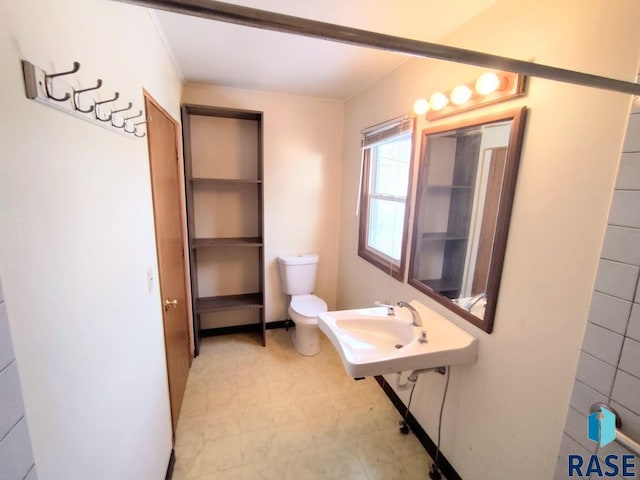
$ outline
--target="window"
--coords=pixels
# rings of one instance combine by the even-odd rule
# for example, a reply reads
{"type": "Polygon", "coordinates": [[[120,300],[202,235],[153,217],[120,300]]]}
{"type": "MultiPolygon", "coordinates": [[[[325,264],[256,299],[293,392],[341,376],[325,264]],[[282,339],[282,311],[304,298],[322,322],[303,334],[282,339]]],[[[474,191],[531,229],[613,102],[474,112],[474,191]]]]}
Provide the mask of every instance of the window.
{"type": "Polygon", "coordinates": [[[364,131],[362,177],[360,200],[359,246],[358,255],[397,279],[402,280],[404,276],[406,243],[409,210],[408,205],[412,158],[412,133],[413,123],[411,119],[398,119],[364,131]]]}

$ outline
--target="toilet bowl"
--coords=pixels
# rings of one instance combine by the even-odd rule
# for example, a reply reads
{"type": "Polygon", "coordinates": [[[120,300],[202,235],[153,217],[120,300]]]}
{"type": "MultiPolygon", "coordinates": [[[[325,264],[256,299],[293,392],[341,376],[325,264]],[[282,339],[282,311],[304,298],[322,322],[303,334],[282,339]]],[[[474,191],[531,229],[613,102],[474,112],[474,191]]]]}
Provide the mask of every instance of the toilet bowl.
{"type": "Polygon", "coordinates": [[[324,300],[313,294],[315,283],[315,277],[319,257],[315,254],[278,257],[278,267],[282,292],[290,296],[288,315],[295,325],[295,329],[292,333],[292,339],[295,350],[302,355],[311,356],[318,354],[320,349],[320,343],[318,321],[318,314],[327,311],[327,305],[324,300]]]}
{"type": "Polygon", "coordinates": [[[315,295],[309,294],[293,295],[288,309],[288,313],[291,319],[295,323],[295,328],[292,333],[292,340],[296,351],[305,356],[313,356],[319,353],[320,349],[320,343],[318,321],[318,317],[319,313],[327,311],[327,305],[325,301],[315,295]]]}

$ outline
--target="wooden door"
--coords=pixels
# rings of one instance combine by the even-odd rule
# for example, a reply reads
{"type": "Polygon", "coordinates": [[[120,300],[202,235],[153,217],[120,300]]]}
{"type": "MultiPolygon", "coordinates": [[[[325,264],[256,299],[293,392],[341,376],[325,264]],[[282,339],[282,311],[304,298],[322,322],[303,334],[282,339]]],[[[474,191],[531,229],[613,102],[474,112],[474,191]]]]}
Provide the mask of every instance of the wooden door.
{"type": "Polygon", "coordinates": [[[145,105],[148,122],[147,129],[158,261],[160,288],[163,316],[165,344],[173,430],[175,432],[187,380],[191,360],[187,303],[187,289],[184,252],[184,211],[181,200],[180,164],[178,150],[178,125],[145,91],[145,105]]]}

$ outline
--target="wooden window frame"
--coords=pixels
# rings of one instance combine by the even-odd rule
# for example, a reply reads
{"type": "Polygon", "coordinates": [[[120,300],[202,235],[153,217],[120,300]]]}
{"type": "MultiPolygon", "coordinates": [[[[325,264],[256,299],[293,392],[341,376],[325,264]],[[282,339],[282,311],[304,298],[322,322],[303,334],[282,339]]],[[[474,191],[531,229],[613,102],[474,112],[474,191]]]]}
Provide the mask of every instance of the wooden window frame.
{"type": "Polygon", "coordinates": [[[360,184],[359,211],[358,255],[385,273],[400,281],[404,280],[406,269],[408,236],[410,213],[412,208],[413,172],[415,145],[415,121],[413,128],[408,132],[404,132],[398,135],[411,134],[411,145],[409,163],[409,170],[407,190],[407,195],[404,201],[405,208],[403,222],[400,261],[398,261],[373,248],[368,245],[368,231],[370,211],[370,199],[375,198],[394,201],[400,197],[370,194],[371,182],[372,156],[371,152],[374,146],[363,148],[361,186],[360,184]]]}

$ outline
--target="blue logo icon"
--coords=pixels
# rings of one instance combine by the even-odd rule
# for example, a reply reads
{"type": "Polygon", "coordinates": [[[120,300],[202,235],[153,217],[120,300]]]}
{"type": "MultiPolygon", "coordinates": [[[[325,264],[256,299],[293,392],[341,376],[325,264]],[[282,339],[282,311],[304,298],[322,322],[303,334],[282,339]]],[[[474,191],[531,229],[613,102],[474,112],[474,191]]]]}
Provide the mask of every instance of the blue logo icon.
{"type": "Polygon", "coordinates": [[[600,410],[592,413],[588,416],[587,429],[589,439],[595,442],[599,442],[601,448],[615,440],[616,436],[616,415],[605,407],[600,405],[600,410]]]}
{"type": "MultiPolygon", "coordinates": [[[[632,454],[619,455],[614,453],[603,456],[598,453],[587,457],[577,454],[568,454],[568,477],[591,478],[615,477],[636,478],[634,470],[636,466],[636,456],[632,454]]],[[[598,403],[591,406],[592,413],[587,417],[587,437],[603,447],[616,440],[616,414],[604,405],[598,403]]]]}

